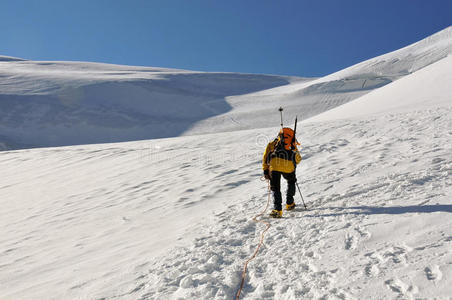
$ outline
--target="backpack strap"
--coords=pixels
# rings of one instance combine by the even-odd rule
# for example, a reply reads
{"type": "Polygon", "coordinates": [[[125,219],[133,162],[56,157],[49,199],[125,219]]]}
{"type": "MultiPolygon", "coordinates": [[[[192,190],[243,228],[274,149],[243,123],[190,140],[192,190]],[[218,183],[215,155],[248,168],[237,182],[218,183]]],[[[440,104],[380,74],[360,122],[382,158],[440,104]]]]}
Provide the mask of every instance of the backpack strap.
{"type": "Polygon", "coordinates": [[[271,160],[274,156],[274,155],[278,141],[278,138],[277,138],[270,143],[272,145],[273,149],[271,152],[270,150],[268,154],[267,152],[266,160],[266,162],[269,166],[271,160]]]}

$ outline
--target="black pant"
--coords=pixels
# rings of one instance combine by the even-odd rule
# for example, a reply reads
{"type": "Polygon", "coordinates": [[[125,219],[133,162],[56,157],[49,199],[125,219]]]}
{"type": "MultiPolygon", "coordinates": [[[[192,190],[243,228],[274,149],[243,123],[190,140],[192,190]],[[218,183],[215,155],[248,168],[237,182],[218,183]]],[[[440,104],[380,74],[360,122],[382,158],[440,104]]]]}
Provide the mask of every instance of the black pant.
{"type": "Polygon", "coordinates": [[[288,204],[292,204],[294,201],[294,196],[296,191],[295,189],[296,177],[295,172],[289,173],[285,173],[274,171],[271,174],[270,185],[273,195],[274,205],[274,209],[278,210],[282,210],[282,195],[280,189],[281,174],[285,180],[286,178],[288,185],[287,184],[286,202],[288,204]]]}

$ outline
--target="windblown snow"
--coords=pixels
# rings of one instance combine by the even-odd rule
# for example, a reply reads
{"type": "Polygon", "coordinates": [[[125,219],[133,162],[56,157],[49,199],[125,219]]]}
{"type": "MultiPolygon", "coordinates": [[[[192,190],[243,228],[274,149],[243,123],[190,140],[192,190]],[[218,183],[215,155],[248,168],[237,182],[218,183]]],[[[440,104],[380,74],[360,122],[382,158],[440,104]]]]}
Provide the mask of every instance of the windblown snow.
{"type": "Polygon", "coordinates": [[[297,131],[303,159],[297,171],[298,181],[308,210],[304,210],[299,193],[296,197],[297,208],[280,219],[269,219],[271,226],[256,258],[250,263],[241,295],[242,299],[402,299],[449,298],[452,293],[452,116],[452,27],[400,50],[369,60],[322,78],[301,78],[267,75],[202,72],[75,62],[36,62],[0,56],[0,142],[4,150],[0,155],[0,299],[234,299],[239,287],[243,265],[257,246],[264,226],[251,220],[264,209],[268,198],[267,182],[261,180],[261,157],[267,143],[275,137],[279,123],[278,107],[283,105],[286,125],[292,126],[295,115],[303,117],[297,131]]]}

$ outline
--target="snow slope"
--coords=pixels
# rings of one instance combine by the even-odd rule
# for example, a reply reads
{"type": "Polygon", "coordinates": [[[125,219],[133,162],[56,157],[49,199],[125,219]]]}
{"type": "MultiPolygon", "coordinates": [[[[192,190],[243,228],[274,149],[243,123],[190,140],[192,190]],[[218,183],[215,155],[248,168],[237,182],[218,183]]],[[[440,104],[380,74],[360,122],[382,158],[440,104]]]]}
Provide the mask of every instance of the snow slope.
{"type": "Polygon", "coordinates": [[[452,82],[452,55],[451,55],[417,72],[407,76],[393,83],[387,85],[353,101],[313,117],[308,121],[321,121],[344,118],[359,117],[380,113],[402,112],[403,111],[412,110],[414,106],[418,109],[423,110],[436,105],[450,105],[452,102],[452,89],[449,88],[452,82]]]}
{"type": "Polygon", "coordinates": [[[296,82],[292,84],[250,94],[227,97],[226,101],[233,108],[225,114],[216,115],[196,123],[187,133],[196,133],[211,132],[212,128],[218,131],[269,127],[269,124],[275,124],[279,123],[278,116],[274,114],[274,107],[283,106],[289,111],[291,119],[297,115],[303,119],[306,119],[358,98],[371,91],[376,90],[398,79],[411,74],[452,54],[452,26],[418,42],[393,52],[373,58],[332,74],[318,79],[304,82],[296,82]]]}
{"type": "Polygon", "coordinates": [[[148,68],[77,62],[41,62],[27,61],[9,57],[0,57],[0,145],[1,149],[7,149],[125,141],[260,128],[268,127],[278,123],[278,116],[274,114],[274,107],[285,106],[291,119],[296,115],[305,119],[346,103],[442,59],[452,53],[452,26],[439,33],[399,50],[374,58],[321,78],[301,78],[281,76],[226,73],[210,73],[158,68],[148,68]]]}
{"type": "MultiPolygon", "coordinates": [[[[275,137],[278,127],[119,143],[3,151],[0,155],[0,299],[232,299],[238,290],[243,263],[253,253],[264,227],[250,219],[264,208],[267,201],[267,184],[260,180],[261,155],[268,141],[275,137]]],[[[441,95],[450,95],[451,87],[443,83],[450,75],[450,58],[446,57],[391,84],[373,92],[347,104],[340,119],[334,113],[303,122],[299,128],[303,160],[297,170],[300,187],[309,210],[304,212],[298,194],[296,211],[285,212],[283,220],[273,220],[257,258],[251,262],[242,295],[242,299],[422,299],[427,298],[446,299],[452,295],[450,280],[452,273],[452,156],[452,102],[441,95]],[[381,103],[377,106],[366,104],[364,114],[358,114],[367,98],[381,103]],[[384,99],[402,99],[402,106],[384,99]]],[[[255,120],[267,115],[244,104],[242,108],[234,108],[229,112],[248,109],[255,120]]],[[[295,88],[291,85],[261,92],[263,96],[295,88]]],[[[77,62],[80,79],[85,75],[77,62]]],[[[24,78],[31,87],[30,72],[24,78]]],[[[285,122],[293,121],[290,110],[285,122]]],[[[72,83],[76,71],[69,76],[72,83]]],[[[114,74],[96,74],[101,77],[114,74]]]]}
{"type": "MultiPolygon", "coordinates": [[[[278,128],[127,143],[50,148],[3,152],[1,156],[1,175],[0,294],[3,299],[99,299],[232,299],[237,290],[244,260],[253,252],[263,227],[251,221],[251,217],[263,209],[267,198],[266,184],[260,180],[260,159],[266,139],[274,136],[278,128]]],[[[303,211],[298,197],[299,210],[285,214],[285,219],[274,220],[256,260],[251,263],[243,294],[244,299],[342,298],[346,299],[419,298],[446,298],[451,295],[450,279],[452,275],[451,176],[452,171],[451,110],[450,106],[360,119],[305,124],[300,132],[304,158],[298,171],[298,177],[309,211],[303,211]]]]}
{"type": "Polygon", "coordinates": [[[145,139],[180,135],[188,127],[198,120],[228,111],[230,107],[224,100],[225,96],[247,93],[286,84],[295,78],[279,76],[197,72],[156,68],[132,67],[93,63],[67,62],[41,62],[8,60],[2,59],[0,63],[0,133],[1,141],[9,148],[37,146],[55,146],[145,139]]]}

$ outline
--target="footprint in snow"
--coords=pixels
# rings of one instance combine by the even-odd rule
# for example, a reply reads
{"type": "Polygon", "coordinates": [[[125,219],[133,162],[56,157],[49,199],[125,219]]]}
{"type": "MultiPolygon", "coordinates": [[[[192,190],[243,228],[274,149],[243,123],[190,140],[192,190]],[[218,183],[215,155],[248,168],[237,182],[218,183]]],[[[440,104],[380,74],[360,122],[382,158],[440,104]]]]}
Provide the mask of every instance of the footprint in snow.
{"type": "Polygon", "coordinates": [[[424,269],[426,276],[428,280],[438,281],[442,279],[442,273],[440,270],[438,265],[436,265],[432,267],[427,267],[424,269]]]}
{"type": "Polygon", "coordinates": [[[369,277],[373,277],[377,276],[380,272],[378,265],[372,262],[367,265],[366,264],[365,271],[365,275],[367,275],[369,277]]]}
{"type": "Polygon", "coordinates": [[[397,264],[400,263],[406,264],[406,256],[409,249],[408,249],[401,247],[390,247],[392,248],[388,248],[384,254],[384,257],[387,258],[392,259],[393,262],[397,264]]]}
{"type": "Polygon", "coordinates": [[[386,286],[391,290],[399,294],[399,297],[405,298],[409,298],[409,299],[413,298],[413,294],[419,293],[418,292],[418,288],[415,286],[411,286],[405,283],[396,277],[395,279],[390,279],[386,281],[385,282],[386,286]]]}
{"type": "Polygon", "coordinates": [[[359,234],[361,238],[368,239],[371,237],[371,233],[368,231],[358,226],[358,227],[355,228],[355,232],[356,230],[359,234]]]}
{"type": "Polygon", "coordinates": [[[344,248],[347,250],[351,250],[356,248],[356,241],[354,236],[348,233],[347,233],[345,237],[345,244],[344,248]]]}

